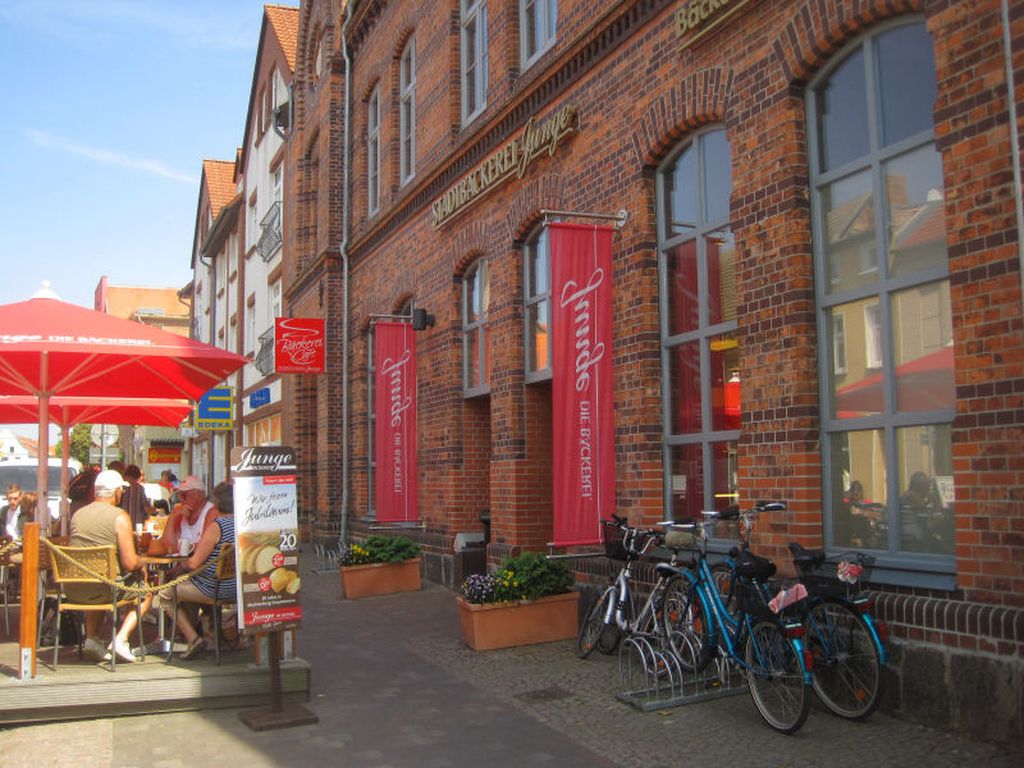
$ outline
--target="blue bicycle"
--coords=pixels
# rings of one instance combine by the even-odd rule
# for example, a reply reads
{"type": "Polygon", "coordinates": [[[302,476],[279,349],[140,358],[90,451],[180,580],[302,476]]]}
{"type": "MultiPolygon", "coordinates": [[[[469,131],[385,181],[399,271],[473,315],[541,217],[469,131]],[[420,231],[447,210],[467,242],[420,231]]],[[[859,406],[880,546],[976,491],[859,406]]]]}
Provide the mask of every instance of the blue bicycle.
{"type": "MultiPolygon", "coordinates": [[[[778,731],[791,735],[802,726],[809,712],[812,682],[812,656],[803,644],[804,622],[782,619],[770,610],[760,583],[775,574],[775,564],[753,554],[736,563],[731,587],[736,609],[729,611],[723,601],[707,558],[707,538],[703,522],[674,524],[672,529],[691,533],[695,555],[694,563],[666,591],[665,621],[667,634],[684,671],[702,672],[716,654],[722,654],[733,661],[745,674],[752,699],[765,722],[778,731]]],[[[718,513],[704,513],[712,521],[718,513]]]]}

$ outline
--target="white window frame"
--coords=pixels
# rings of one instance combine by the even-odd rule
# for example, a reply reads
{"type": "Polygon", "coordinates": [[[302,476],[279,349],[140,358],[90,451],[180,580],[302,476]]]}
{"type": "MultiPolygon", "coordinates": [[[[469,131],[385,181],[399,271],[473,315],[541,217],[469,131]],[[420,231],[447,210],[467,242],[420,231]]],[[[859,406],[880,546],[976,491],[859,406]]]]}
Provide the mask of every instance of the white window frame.
{"type": "Polygon", "coordinates": [[[368,213],[372,215],[378,211],[380,206],[380,89],[378,84],[373,90],[367,104],[367,201],[368,213]]]}
{"type": "Polygon", "coordinates": [[[520,54],[521,68],[525,70],[540,58],[546,51],[552,47],[556,39],[557,17],[557,0],[519,0],[520,38],[520,54]],[[528,19],[531,14],[535,17],[534,27],[538,32],[535,51],[530,52],[529,28],[528,19]]]}
{"type": "Polygon", "coordinates": [[[399,107],[400,119],[399,146],[400,184],[404,185],[415,176],[416,142],[416,53],[415,38],[410,38],[400,58],[400,103],[399,107]]]}
{"type": "Polygon", "coordinates": [[[487,69],[487,15],[486,0],[460,0],[461,14],[460,60],[461,112],[463,125],[467,124],[486,108],[488,76],[487,69]],[[472,81],[475,100],[470,104],[468,85],[472,81]],[[467,55],[470,41],[476,54],[470,62],[467,55]]]}

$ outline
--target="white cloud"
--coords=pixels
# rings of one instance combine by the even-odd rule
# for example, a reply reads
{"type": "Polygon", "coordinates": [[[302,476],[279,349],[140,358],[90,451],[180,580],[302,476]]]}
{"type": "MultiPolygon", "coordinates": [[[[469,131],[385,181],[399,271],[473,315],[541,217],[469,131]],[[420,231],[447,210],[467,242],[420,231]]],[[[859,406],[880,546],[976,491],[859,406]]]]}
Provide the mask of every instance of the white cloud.
{"type": "Polygon", "coordinates": [[[31,141],[38,146],[88,158],[100,163],[132,169],[193,185],[198,185],[198,179],[191,175],[168,168],[158,160],[132,157],[126,154],[112,150],[85,145],[68,138],[57,136],[29,128],[26,133],[31,141]]]}

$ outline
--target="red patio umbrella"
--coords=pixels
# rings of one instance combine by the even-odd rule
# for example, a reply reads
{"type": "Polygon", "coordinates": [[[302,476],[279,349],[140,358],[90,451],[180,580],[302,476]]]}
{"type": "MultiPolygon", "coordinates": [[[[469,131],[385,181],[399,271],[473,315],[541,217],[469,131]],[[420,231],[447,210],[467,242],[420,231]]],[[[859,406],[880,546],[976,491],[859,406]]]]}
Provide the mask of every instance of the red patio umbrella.
{"type": "MultiPolygon", "coordinates": [[[[954,407],[955,397],[953,347],[945,347],[936,351],[909,361],[897,367],[896,372],[897,404],[903,404],[903,410],[919,411],[954,407]]],[[[865,412],[876,413],[883,411],[884,398],[883,393],[884,382],[882,373],[877,373],[837,390],[834,408],[840,418],[865,412]]]]}
{"type": "MultiPolygon", "coordinates": [[[[38,399],[39,455],[48,454],[49,401],[51,397],[196,399],[247,362],[241,355],[158,329],[58,300],[51,292],[44,290],[30,300],[0,306],[0,395],[28,395],[38,399]]],[[[46,491],[46,463],[40,463],[39,493],[46,491]]]]}
{"type": "MultiPolygon", "coordinates": [[[[192,405],[186,400],[158,398],[107,398],[51,397],[49,401],[49,423],[70,427],[83,423],[102,423],[176,427],[188,416],[192,405]]],[[[0,395],[0,424],[20,424],[37,423],[39,414],[37,398],[29,396],[10,396],[0,395]]]]}

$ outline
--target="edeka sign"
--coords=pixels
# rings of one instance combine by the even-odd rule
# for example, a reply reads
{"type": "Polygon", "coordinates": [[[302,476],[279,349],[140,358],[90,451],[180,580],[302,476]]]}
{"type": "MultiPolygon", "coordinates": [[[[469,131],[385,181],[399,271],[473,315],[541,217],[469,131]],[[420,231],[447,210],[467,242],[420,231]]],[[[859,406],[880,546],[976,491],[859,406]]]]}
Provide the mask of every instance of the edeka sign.
{"type": "Polygon", "coordinates": [[[325,369],[325,324],[322,318],[275,318],[275,373],[323,373],[325,369]]]}
{"type": "Polygon", "coordinates": [[[552,310],[552,452],[552,477],[555,545],[565,546],[594,544],[601,540],[601,520],[609,520],[615,509],[614,414],[612,327],[612,293],[611,227],[557,223],[549,225],[552,310]]]}
{"type": "Polygon", "coordinates": [[[301,620],[296,478],[297,468],[294,450],[288,447],[243,447],[232,448],[231,457],[236,543],[236,590],[242,629],[248,634],[298,628],[301,620]]]}
{"type": "Polygon", "coordinates": [[[510,140],[489,156],[432,203],[432,226],[438,228],[487,192],[513,176],[521,179],[533,161],[542,155],[552,156],[560,144],[569,136],[578,131],[578,115],[574,105],[566,105],[544,120],[538,121],[532,116],[520,135],[510,140]]]}
{"type": "Polygon", "coordinates": [[[748,0],[689,0],[676,11],[677,38],[680,38],[680,50],[693,44],[717,27],[748,3],[748,0]]]}
{"type": "Polygon", "coordinates": [[[418,489],[416,378],[416,359],[415,334],[409,323],[377,322],[374,327],[375,364],[376,462],[376,501],[378,522],[414,522],[419,519],[418,489]]]}

